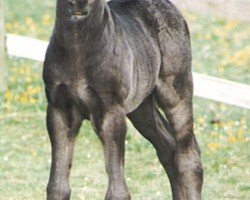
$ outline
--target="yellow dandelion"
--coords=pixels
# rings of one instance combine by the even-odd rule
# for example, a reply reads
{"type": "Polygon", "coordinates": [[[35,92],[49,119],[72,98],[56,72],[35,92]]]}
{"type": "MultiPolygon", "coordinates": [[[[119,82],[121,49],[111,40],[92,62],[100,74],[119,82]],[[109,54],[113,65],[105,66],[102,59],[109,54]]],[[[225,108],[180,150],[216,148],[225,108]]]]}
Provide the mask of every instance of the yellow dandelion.
{"type": "Polygon", "coordinates": [[[230,21],[226,23],[225,27],[224,27],[226,31],[229,31],[233,29],[237,26],[238,23],[235,21],[230,21]]]}
{"type": "Polygon", "coordinates": [[[33,77],[34,80],[39,80],[41,78],[38,74],[34,74],[33,77]]]}
{"type": "Polygon", "coordinates": [[[25,18],[25,23],[27,26],[31,26],[29,25],[33,24],[33,19],[32,18],[28,16],[28,17],[25,18]]]}
{"type": "Polygon", "coordinates": [[[230,137],[229,135],[228,141],[231,143],[235,143],[237,140],[235,136],[231,135],[230,137]]]}
{"type": "Polygon", "coordinates": [[[8,32],[9,31],[13,29],[13,25],[10,23],[5,23],[5,28],[8,32]]]}
{"type": "Polygon", "coordinates": [[[24,70],[26,75],[30,75],[31,73],[31,68],[27,66],[28,67],[24,67],[24,70]]]}
{"type": "Polygon", "coordinates": [[[244,130],[240,128],[241,129],[238,129],[237,133],[237,137],[238,141],[243,142],[245,142],[245,138],[246,140],[245,135],[245,131],[244,130]]]}
{"type": "Polygon", "coordinates": [[[250,47],[247,47],[238,51],[232,56],[230,60],[232,64],[237,65],[235,66],[239,66],[248,65],[246,64],[250,63],[250,56],[249,58],[250,52],[250,47]]]}
{"type": "Polygon", "coordinates": [[[29,26],[29,30],[32,32],[36,32],[36,26],[33,24],[32,24],[29,26]]]}
{"type": "Polygon", "coordinates": [[[37,100],[33,98],[30,98],[29,101],[30,105],[31,103],[32,105],[37,103],[37,100]]]}
{"type": "Polygon", "coordinates": [[[11,101],[13,96],[11,91],[9,90],[7,90],[5,94],[5,98],[7,102],[10,102],[11,101]]]}
{"type": "Polygon", "coordinates": [[[35,86],[33,90],[34,94],[36,94],[40,92],[40,87],[38,85],[36,88],[35,86]]]}
{"type": "Polygon", "coordinates": [[[219,149],[220,148],[220,144],[218,143],[210,143],[206,146],[212,151],[215,151],[219,149]]]}
{"type": "Polygon", "coordinates": [[[20,102],[24,104],[27,104],[28,102],[28,97],[27,96],[23,96],[20,98],[20,102]]]}
{"type": "Polygon", "coordinates": [[[51,16],[49,14],[45,14],[42,19],[42,24],[46,25],[46,26],[50,25],[51,21],[51,16]]]}
{"type": "Polygon", "coordinates": [[[213,30],[214,35],[218,36],[220,40],[220,41],[224,41],[227,36],[228,33],[224,31],[225,30],[221,28],[217,28],[213,30]]]}
{"type": "Polygon", "coordinates": [[[243,135],[245,135],[245,131],[244,130],[240,128],[239,130],[238,128],[237,134],[238,136],[243,135]]]}
{"type": "Polygon", "coordinates": [[[212,131],[211,134],[213,136],[217,136],[218,134],[218,132],[214,131],[212,131]]]}
{"type": "Polygon", "coordinates": [[[39,86],[35,87],[34,87],[30,85],[29,87],[28,85],[27,93],[30,95],[39,93],[41,90],[41,88],[39,86]]]}
{"type": "Polygon", "coordinates": [[[205,119],[203,117],[199,117],[198,116],[197,121],[199,124],[204,124],[205,123],[205,119]]]}
{"type": "Polygon", "coordinates": [[[227,123],[227,126],[232,127],[234,126],[235,122],[232,120],[228,120],[230,121],[227,121],[226,125],[227,123]]]}
{"type": "Polygon", "coordinates": [[[36,87],[36,92],[39,93],[42,91],[42,88],[39,86],[36,87]]]}
{"type": "Polygon", "coordinates": [[[20,68],[19,70],[19,74],[24,75],[25,73],[25,69],[24,68],[20,68]]]}
{"type": "MultiPolygon", "coordinates": [[[[228,57],[227,59],[223,59],[220,64],[221,65],[225,67],[227,64],[228,66],[228,57]]],[[[222,57],[224,53],[225,55],[225,52],[223,52],[222,57]]]]}
{"type": "Polygon", "coordinates": [[[33,157],[37,157],[37,152],[33,150],[32,149],[31,153],[33,157]]]}
{"type": "Polygon", "coordinates": [[[27,83],[31,83],[32,81],[33,80],[29,77],[26,77],[25,80],[27,83]]]}
{"type": "Polygon", "coordinates": [[[17,81],[17,77],[13,76],[10,77],[10,82],[15,83],[17,81]]]}
{"type": "Polygon", "coordinates": [[[224,65],[220,65],[218,68],[218,70],[221,74],[222,73],[225,71],[224,65]]]}

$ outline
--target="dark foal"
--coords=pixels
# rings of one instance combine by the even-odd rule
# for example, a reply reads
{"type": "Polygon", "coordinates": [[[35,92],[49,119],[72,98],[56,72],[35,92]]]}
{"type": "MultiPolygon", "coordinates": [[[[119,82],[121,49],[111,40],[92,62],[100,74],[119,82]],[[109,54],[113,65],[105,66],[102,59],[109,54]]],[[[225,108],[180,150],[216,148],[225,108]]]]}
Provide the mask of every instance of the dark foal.
{"type": "Polygon", "coordinates": [[[191,52],[189,31],[186,23],[181,14],[172,3],[167,0],[114,0],[108,3],[103,0],[57,0],[56,21],[54,31],[47,51],[43,75],[48,103],[47,114],[47,126],[52,146],[52,161],[50,177],[47,189],[47,200],[65,200],[70,198],[69,178],[75,139],[83,120],[89,119],[103,146],[107,173],[109,180],[109,184],[105,200],[126,200],[131,199],[124,177],[124,161],[126,126],[126,115],[129,118],[139,132],[152,143],[156,150],[160,161],[170,180],[174,200],[196,200],[201,199],[202,173],[199,148],[193,133],[192,97],[193,91],[191,68],[191,52]],[[162,116],[158,109],[157,104],[164,112],[166,116],[162,116]]]}

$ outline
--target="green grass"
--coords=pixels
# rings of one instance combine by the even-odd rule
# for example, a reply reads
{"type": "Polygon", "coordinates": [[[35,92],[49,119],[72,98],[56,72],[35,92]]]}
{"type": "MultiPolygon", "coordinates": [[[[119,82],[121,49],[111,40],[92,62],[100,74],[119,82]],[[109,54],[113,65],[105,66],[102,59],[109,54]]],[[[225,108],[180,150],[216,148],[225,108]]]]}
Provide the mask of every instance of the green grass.
{"type": "Polygon", "coordinates": [[[250,28],[248,24],[243,22],[235,21],[226,21],[226,20],[205,15],[196,15],[192,13],[184,13],[186,16],[189,23],[192,36],[193,51],[194,63],[194,70],[197,72],[205,73],[213,76],[230,79],[231,80],[250,84],[250,76],[249,72],[250,60],[249,58],[250,54],[250,28]]]}
{"type": "MultiPolygon", "coordinates": [[[[4,96],[0,96],[0,200],[34,200],[45,199],[45,190],[49,174],[50,162],[50,145],[45,125],[45,110],[46,104],[41,77],[42,64],[24,59],[9,57],[7,62],[9,71],[8,82],[8,89],[4,96]]],[[[203,199],[207,200],[222,199],[249,199],[250,193],[250,153],[249,149],[250,131],[250,110],[239,108],[194,97],[195,131],[202,150],[203,165],[205,174],[203,192],[203,199]]],[[[198,15],[193,13],[185,12],[191,30],[195,71],[244,83],[250,83],[249,67],[250,61],[249,54],[250,42],[249,25],[242,22],[227,21],[209,16],[198,15]]],[[[151,145],[137,133],[130,123],[126,143],[126,179],[134,200],[157,200],[170,199],[171,195],[169,184],[167,178],[156,157],[155,152],[151,145]]],[[[103,199],[107,185],[107,178],[105,172],[102,148],[96,136],[88,122],[85,121],[77,139],[71,177],[72,199],[91,200],[103,199]]],[[[13,0],[5,0],[6,32],[30,36],[48,40],[54,21],[54,2],[49,0],[37,1],[24,0],[19,3],[13,0]]]]}

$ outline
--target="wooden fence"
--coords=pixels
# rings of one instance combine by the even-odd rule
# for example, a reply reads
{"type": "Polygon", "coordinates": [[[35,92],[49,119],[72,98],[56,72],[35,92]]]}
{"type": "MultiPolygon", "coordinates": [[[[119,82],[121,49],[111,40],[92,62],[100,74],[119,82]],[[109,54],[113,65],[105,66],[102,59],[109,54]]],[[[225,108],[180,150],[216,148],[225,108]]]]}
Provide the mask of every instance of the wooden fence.
{"type": "MultiPolygon", "coordinates": [[[[196,73],[193,73],[194,81],[194,94],[197,96],[229,104],[241,107],[250,109],[250,86],[248,85],[238,83],[222,79],[212,77],[196,73]]],[[[48,44],[47,42],[31,38],[10,34],[8,34],[6,43],[7,45],[7,53],[12,56],[16,56],[31,59],[38,61],[43,61],[45,56],[45,52],[48,44]]]]}

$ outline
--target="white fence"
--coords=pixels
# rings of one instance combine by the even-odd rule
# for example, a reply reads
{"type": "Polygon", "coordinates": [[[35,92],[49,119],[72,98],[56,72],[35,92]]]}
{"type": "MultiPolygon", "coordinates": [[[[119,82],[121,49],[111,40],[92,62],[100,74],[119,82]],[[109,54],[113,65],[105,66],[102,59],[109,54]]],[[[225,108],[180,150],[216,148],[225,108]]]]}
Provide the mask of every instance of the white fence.
{"type": "MultiPolygon", "coordinates": [[[[248,85],[238,83],[222,79],[212,77],[196,73],[193,73],[194,79],[194,94],[197,96],[229,104],[241,107],[250,109],[250,86],[248,85]]],[[[47,42],[35,39],[11,34],[7,34],[7,52],[9,55],[31,59],[38,61],[43,61],[45,56],[46,49],[48,44],[47,42]]]]}

